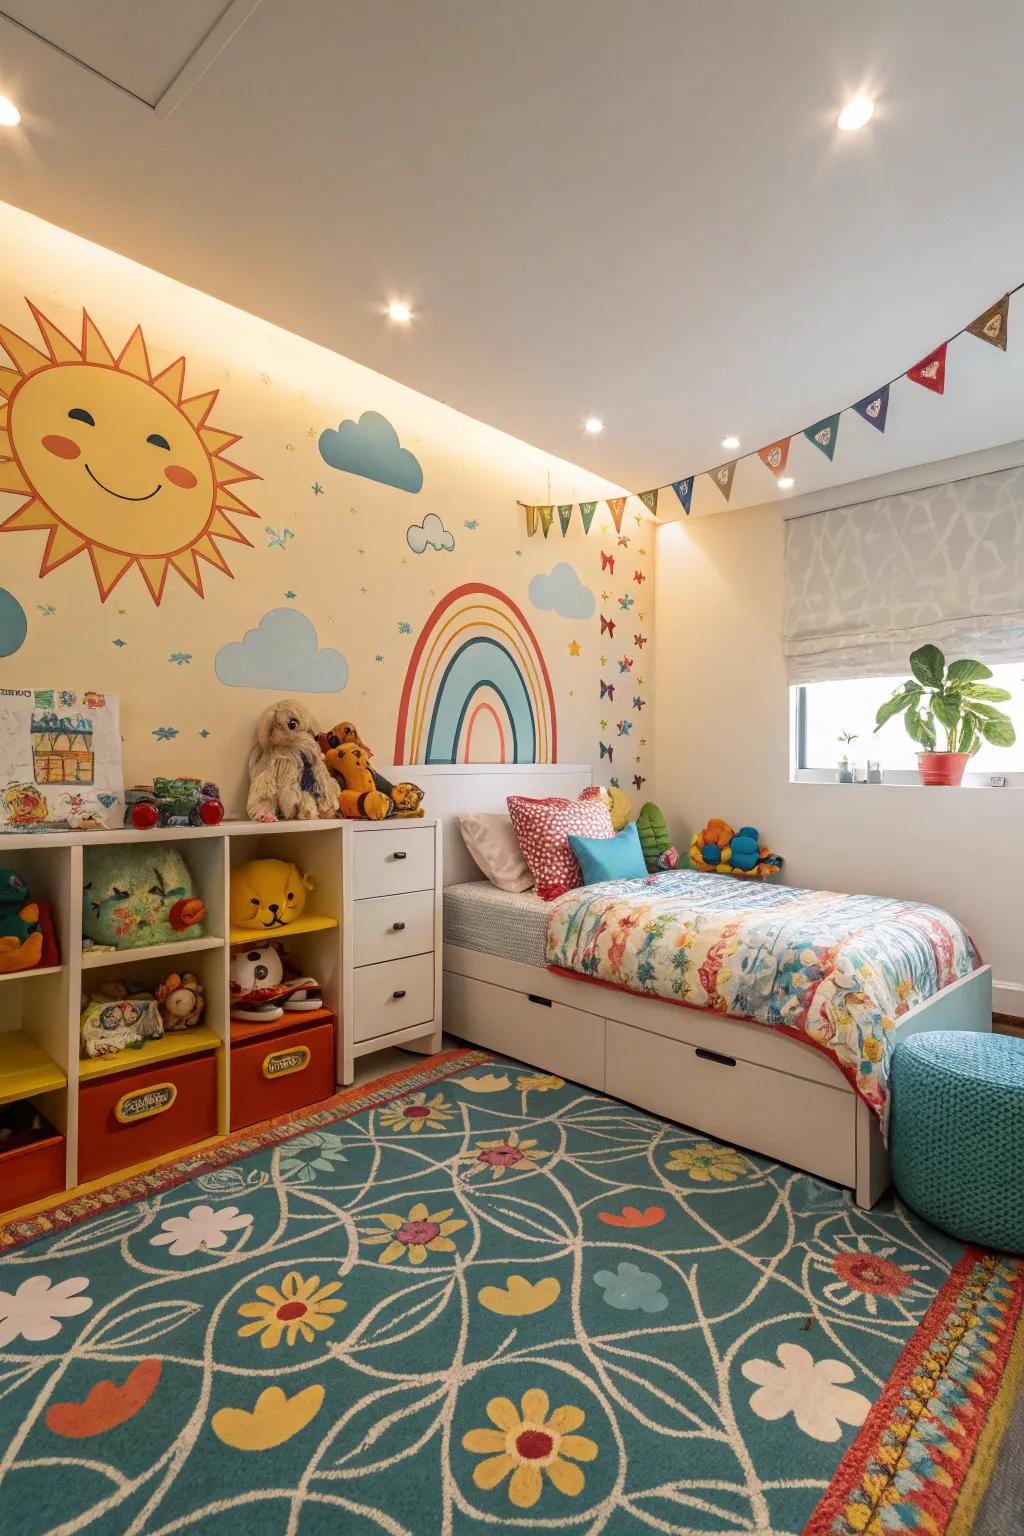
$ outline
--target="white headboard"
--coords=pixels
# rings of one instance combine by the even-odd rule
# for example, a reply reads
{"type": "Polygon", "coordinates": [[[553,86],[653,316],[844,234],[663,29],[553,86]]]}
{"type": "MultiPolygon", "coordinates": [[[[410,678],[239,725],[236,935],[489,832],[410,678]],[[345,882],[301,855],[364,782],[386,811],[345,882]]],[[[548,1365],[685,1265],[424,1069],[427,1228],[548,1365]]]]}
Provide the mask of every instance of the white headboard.
{"type": "Polygon", "coordinates": [[[406,765],[398,767],[384,767],[379,770],[391,780],[408,779],[420,785],[426,792],[423,808],[427,816],[441,818],[445,885],[484,878],[466,849],[456,819],[458,815],[470,812],[506,812],[506,797],[513,793],[535,798],[558,796],[573,798],[594,781],[591,765],[557,764],[506,764],[406,765]]]}

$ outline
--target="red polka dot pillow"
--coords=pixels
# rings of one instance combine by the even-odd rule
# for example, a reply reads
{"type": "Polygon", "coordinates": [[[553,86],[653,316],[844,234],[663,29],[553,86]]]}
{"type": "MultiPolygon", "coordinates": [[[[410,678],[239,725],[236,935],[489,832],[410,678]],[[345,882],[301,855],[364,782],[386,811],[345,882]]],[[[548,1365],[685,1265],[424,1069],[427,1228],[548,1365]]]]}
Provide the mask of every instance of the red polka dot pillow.
{"type": "Polygon", "coordinates": [[[561,798],[534,799],[517,796],[507,797],[508,810],[520,849],[534,879],[538,895],[546,901],[583,884],[582,872],[568,842],[569,834],[592,838],[610,838],[614,835],[609,809],[602,800],[586,792],[578,801],[561,798]]]}

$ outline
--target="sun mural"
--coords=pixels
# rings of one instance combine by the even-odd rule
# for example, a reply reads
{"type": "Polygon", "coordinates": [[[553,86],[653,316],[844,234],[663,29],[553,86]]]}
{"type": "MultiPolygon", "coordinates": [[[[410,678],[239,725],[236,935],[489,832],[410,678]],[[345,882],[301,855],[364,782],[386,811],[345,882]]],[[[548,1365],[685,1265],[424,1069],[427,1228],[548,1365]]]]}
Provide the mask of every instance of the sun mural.
{"type": "Polygon", "coordinates": [[[0,525],[0,532],[43,530],[49,534],[40,569],[41,577],[85,550],[103,601],[132,565],[137,565],[155,603],[159,604],[170,567],[202,597],[200,559],[231,575],[216,539],[250,545],[228,514],[257,515],[227,487],[259,477],[222,456],[240,437],[206,424],[219,391],[184,397],[185,359],[153,373],[139,326],[116,357],[87,313],[83,312],[82,342],[77,346],[30,302],[45,352],[0,324],[0,341],[14,367],[0,367],[0,491],[30,498],[0,525]]]}

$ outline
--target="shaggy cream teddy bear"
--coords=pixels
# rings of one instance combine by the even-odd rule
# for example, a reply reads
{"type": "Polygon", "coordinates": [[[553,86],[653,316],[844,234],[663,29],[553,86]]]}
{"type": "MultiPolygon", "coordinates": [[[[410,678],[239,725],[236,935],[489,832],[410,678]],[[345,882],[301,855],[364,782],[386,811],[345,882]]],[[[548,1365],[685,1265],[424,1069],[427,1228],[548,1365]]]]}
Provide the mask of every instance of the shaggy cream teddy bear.
{"type": "Polygon", "coordinates": [[[328,772],[316,739],[316,724],[303,706],[293,700],[282,700],[264,710],[257,725],[257,743],[249,757],[250,787],[247,802],[249,820],[258,821],[328,819],[338,815],[340,788],[328,772]]]}

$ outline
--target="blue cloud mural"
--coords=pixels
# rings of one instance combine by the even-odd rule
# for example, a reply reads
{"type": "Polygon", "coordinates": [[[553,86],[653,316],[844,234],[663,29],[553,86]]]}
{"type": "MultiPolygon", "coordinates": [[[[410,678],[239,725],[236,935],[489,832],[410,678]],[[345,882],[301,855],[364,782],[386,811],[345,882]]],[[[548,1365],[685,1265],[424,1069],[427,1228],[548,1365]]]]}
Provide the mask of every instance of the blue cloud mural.
{"type": "Polygon", "coordinates": [[[321,456],[330,467],[401,489],[414,494],[421,490],[423,483],[422,468],[412,452],[401,447],[397,433],[389,421],[377,412],[367,411],[360,416],[359,421],[343,420],[336,429],[326,429],[320,435],[318,445],[321,456]]]}
{"type": "Polygon", "coordinates": [[[319,693],[340,691],[346,686],[349,668],[344,656],[335,649],[318,647],[316,631],[311,621],[296,608],[271,609],[240,641],[226,643],[217,653],[214,669],[219,680],[227,686],[269,689],[281,692],[319,693]]]}
{"type": "Polygon", "coordinates": [[[446,529],[440,517],[433,512],[425,516],[421,525],[411,525],[407,530],[406,536],[409,547],[417,554],[423,554],[428,547],[436,551],[453,552],[455,545],[454,535],[446,529]]]}
{"type": "Polygon", "coordinates": [[[552,611],[563,617],[582,620],[590,618],[595,612],[596,600],[593,592],[583,584],[573,567],[564,562],[558,562],[548,574],[538,573],[531,580],[528,590],[529,601],[537,608],[544,611],[552,611]]]}
{"type": "Polygon", "coordinates": [[[27,634],[27,618],[21,603],[7,590],[0,587],[0,656],[8,656],[18,651],[24,642],[27,634]]]}

